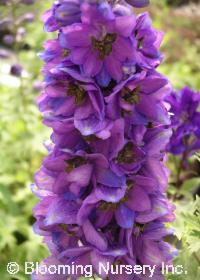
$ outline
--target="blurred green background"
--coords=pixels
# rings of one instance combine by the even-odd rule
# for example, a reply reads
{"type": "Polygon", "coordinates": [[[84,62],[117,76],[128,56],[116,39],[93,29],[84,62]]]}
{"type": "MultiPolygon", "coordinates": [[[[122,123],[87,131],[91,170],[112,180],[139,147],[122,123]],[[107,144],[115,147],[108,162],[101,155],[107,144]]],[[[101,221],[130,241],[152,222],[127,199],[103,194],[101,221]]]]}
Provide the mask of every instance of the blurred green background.
{"type": "MultiPolygon", "coordinates": [[[[22,271],[16,276],[11,277],[6,272],[6,264],[11,261],[17,261],[20,265],[27,261],[39,261],[49,254],[47,250],[43,245],[41,238],[35,235],[32,230],[33,219],[32,214],[32,208],[38,202],[30,190],[30,185],[33,180],[33,174],[40,166],[42,159],[46,153],[43,143],[50,136],[50,131],[42,125],[42,119],[34,100],[39,95],[38,88],[42,79],[40,72],[42,63],[37,56],[38,52],[42,50],[43,41],[50,35],[44,33],[40,17],[43,12],[52,5],[52,0],[37,1],[33,6],[18,6],[15,10],[14,16],[28,12],[33,12],[36,17],[34,22],[26,24],[26,32],[22,40],[27,44],[22,47],[16,46],[14,52],[8,59],[0,59],[0,166],[0,280],[30,279],[22,271]],[[10,66],[14,63],[19,63],[23,66],[22,77],[10,75],[10,66]]],[[[199,1],[187,1],[153,0],[149,10],[153,18],[154,26],[166,32],[162,50],[165,55],[163,64],[158,70],[167,75],[175,88],[180,88],[186,85],[200,91],[200,6],[199,1]]],[[[195,178],[186,179],[182,188],[178,194],[181,199],[176,200],[177,210],[177,220],[173,225],[177,239],[171,241],[181,248],[180,256],[174,262],[183,265],[188,271],[188,275],[172,276],[167,276],[167,279],[200,280],[200,199],[194,200],[194,193],[200,183],[200,179],[197,175],[195,178]]],[[[5,15],[11,7],[0,6],[0,21],[5,15]]],[[[171,169],[172,180],[176,173],[176,168],[172,159],[168,161],[171,169]]],[[[170,185],[169,192],[169,197],[173,197],[177,191],[170,185]]],[[[198,162],[198,157],[191,159],[191,164],[198,162]]],[[[2,46],[0,29],[0,50],[2,46]]]]}

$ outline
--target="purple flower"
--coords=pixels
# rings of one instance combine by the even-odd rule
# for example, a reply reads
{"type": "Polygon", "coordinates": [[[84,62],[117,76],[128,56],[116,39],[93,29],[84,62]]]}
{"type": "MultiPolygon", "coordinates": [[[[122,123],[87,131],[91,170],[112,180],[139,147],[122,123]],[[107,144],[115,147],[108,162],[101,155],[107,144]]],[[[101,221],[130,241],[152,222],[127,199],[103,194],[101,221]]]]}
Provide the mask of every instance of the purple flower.
{"type": "Polygon", "coordinates": [[[71,71],[70,69],[64,68],[63,70],[67,79],[66,78],[66,82],[58,80],[57,81],[53,80],[47,85],[43,94],[39,97],[38,101],[39,107],[45,115],[45,119],[49,119],[54,120],[58,122],[64,118],[68,119],[74,116],[74,125],[84,136],[88,136],[94,134],[101,138],[105,138],[109,136],[109,131],[111,124],[105,117],[105,109],[104,102],[101,91],[97,85],[91,80],[85,79],[76,72],[71,71]],[[80,80],[78,84],[77,79],[80,80]]]}
{"type": "Polygon", "coordinates": [[[91,211],[96,212],[95,220],[95,224],[99,227],[103,227],[108,224],[111,220],[114,215],[117,222],[122,228],[132,228],[135,222],[135,219],[140,212],[142,213],[151,210],[151,199],[150,194],[156,191],[156,182],[150,178],[141,176],[130,177],[125,185],[121,184],[121,186],[116,189],[117,182],[117,178],[113,181],[114,185],[108,185],[108,181],[101,175],[100,179],[97,178],[97,183],[99,180],[103,184],[96,187],[93,193],[85,199],[78,213],[78,222],[83,225],[85,218],[90,217],[91,211]],[[102,221],[102,216],[104,218],[102,221]]]}
{"type": "Polygon", "coordinates": [[[9,51],[4,49],[0,49],[0,58],[4,58],[2,59],[9,58],[11,54],[11,52],[9,51]]]}
{"type": "Polygon", "coordinates": [[[192,154],[196,151],[200,149],[200,143],[199,139],[200,133],[199,125],[200,119],[200,115],[199,111],[200,101],[199,93],[193,91],[189,88],[185,87],[181,91],[177,92],[173,92],[167,99],[171,107],[170,111],[172,115],[171,119],[172,119],[173,134],[170,140],[168,147],[168,152],[175,154],[185,154],[185,158],[186,157],[192,154]]]}
{"type": "Polygon", "coordinates": [[[3,38],[3,42],[7,45],[12,45],[14,43],[15,39],[13,35],[5,35],[3,38]]]}
{"type": "Polygon", "coordinates": [[[80,21],[81,14],[80,11],[80,5],[79,0],[69,0],[65,1],[59,1],[59,3],[55,3],[52,8],[52,9],[47,11],[42,17],[42,19],[44,23],[44,27],[45,31],[50,32],[51,32],[55,31],[59,29],[63,26],[69,25],[78,21],[80,21]]]}
{"type": "Polygon", "coordinates": [[[127,230],[127,246],[129,250],[129,254],[132,255],[133,249],[134,247],[134,252],[136,256],[143,265],[147,263],[153,265],[157,265],[157,269],[162,266],[162,262],[169,263],[171,262],[173,258],[177,255],[177,251],[171,246],[167,243],[161,240],[162,238],[173,233],[173,231],[165,228],[163,224],[159,222],[151,222],[144,227],[137,224],[133,230],[127,230]]]}
{"type": "Polygon", "coordinates": [[[0,31],[7,30],[8,31],[12,25],[13,22],[11,18],[4,18],[6,19],[1,19],[0,22],[0,31]]]}
{"type": "Polygon", "coordinates": [[[22,67],[20,64],[14,64],[11,66],[10,73],[11,75],[19,77],[21,76],[23,68],[22,67]]]}
{"type": "Polygon", "coordinates": [[[147,68],[153,68],[158,66],[161,62],[163,58],[163,57],[159,50],[163,37],[163,32],[157,30],[153,28],[151,21],[151,20],[148,13],[143,13],[137,17],[137,20],[135,30],[134,29],[135,33],[137,47],[136,60],[138,64],[142,67],[147,68]]]}
{"type": "Polygon", "coordinates": [[[155,72],[141,72],[140,74],[134,75],[116,86],[113,91],[106,99],[108,104],[107,109],[109,117],[113,119],[119,118],[122,113],[132,115],[131,118],[132,122],[139,125],[148,125],[149,120],[153,126],[159,123],[169,124],[168,113],[163,103],[163,97],[167,96],[171,90],[171,86],[166,78],[155,72]]]}
{"type": "Polygon", "coordinates": [[[85,3],[82,7],[82,17],[81,15],[82,22],[74,24],[70,26],[62,28],[62,31],[60,35],[60,42],[61,46],[70,50],[70,58],[72,62],[81,66],[85,74],[90,77],[96,77],[100,85],[108,85],[111,78],[117,81],[121,80],[123,76],[122,65],[127,60],[132,60],[134,56],[131,40],[131,34],[136,24],[136,20],[134,16],[121,16],[115,17],[109,6],[103,4],[98,6],[93,6],[85,3]]]}

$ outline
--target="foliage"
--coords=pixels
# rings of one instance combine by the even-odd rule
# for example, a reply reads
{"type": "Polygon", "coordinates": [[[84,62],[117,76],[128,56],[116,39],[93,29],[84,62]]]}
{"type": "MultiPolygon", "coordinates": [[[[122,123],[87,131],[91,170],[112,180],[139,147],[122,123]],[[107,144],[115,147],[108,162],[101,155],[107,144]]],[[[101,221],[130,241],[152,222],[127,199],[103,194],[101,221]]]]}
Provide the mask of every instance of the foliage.
{"type": "MultiPolygon", "coordinates": [[[[41,45],[44,38],[42,27],[39,22],[39,14],[37,20],[31,25],[27,26],[27,35],[25,39],[26,44],[30,46],[28,50],[25,49],[15,50],[8,59],[1,60],[0,67],[0,90],[1,94],[0,113],[1,118],[0,123],[0,128],[1,132],[0,139],[0,156],[1,160],[0,171],[0,252],[1,250],[0,261],[1,265],[0,272],[0,279],[11,279],[6,270],[6,264],[10,261],[15,260],[22,264],[26,261],[38,261],[47,255],[47,250],[43,245],[41,239],[33,233],[32,226],[33,222],[32,209],[36,203],[36,198],[31,194],[30,185],[33,180],[33,172],[38,169],[45,150],[42,145],[43,142],[49,133],[45,130],[41,123],[41,117],[35,105],[35,99],[38,93],[32,89],[35,82],[41,79],[40,74],[41,62],[37,57],[37,53],[42,47],[41,45]],[[21,77],[18,77],[10,75],[10,66],[16,61],[23,66],[23,72],[21,77]]],[[[26,279],[22,272],[14,279],[26,279]]],[[[42,11],[45,7],[38,4],[37,8],[42,11]]],[[[9,9],[9,7],[4,7],[4,9],[9,9]]]]}
{"type": "MultiPolygon", "coordinates": [[[[188,200],[178,201],[176,204],[177,208],[176,212],[177,218],[174,224],[175,234],[177,238],[175,241],[178,246],[180,247],[180,251],[179,255],[174,262],[174,265],[182,265],[187,274],[177,275],[168,275],[167,280],[174,280],[178,279],[183,280],[190,280],[188,279],[198,280],[200,276],[200,197],[197,197],[195,201],[186,201],[188,200]]],[[[191,183],[189,187],[194,187],[191,183]]]]}

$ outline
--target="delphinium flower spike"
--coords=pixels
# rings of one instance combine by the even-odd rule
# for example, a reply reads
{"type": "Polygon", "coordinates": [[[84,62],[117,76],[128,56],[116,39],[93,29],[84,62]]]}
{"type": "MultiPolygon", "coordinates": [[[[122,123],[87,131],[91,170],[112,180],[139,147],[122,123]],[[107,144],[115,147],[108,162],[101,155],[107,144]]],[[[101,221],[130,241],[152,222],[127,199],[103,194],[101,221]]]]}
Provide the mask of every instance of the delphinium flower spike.
{"type": "Polygon", "coordinates": [[[187,87],[186,87],[181,90],[176,92],[173,92],[167,99],[170,105],[170,109],[172,121],[173,134],[168,145],[168,151],[173,154],[176,155],[184,154],[185,158],[184,161],[187,161],[188,157],[193,154],[200,149],[200,143],[199,139],[200,133],[199,125],[200,119],[200,114],[199,110],[200,104],[200,97],[199,93],[194,91],[187,87]]]}
{"type": "Polygon", "coordinates": [[[200,119],[200,114],[199,110],[200,106],[200,96],[199,92],[194,91],[188,87],[185,87],[179,91],[174,91],[168,96],[166,100],[170,106],[171,120],[172,124],[171,124],[173,133],[167,146],[167,150],[171,156],[176,165],[177,172],[174,184],[177,189],[181,189],[184,181],[192,178],[198,176],[199,169],[198,160],[191,163],[191,159],[194,155],[200,151],[200,139],[199,141],[200,133],[199,125],[200,119]]]}
{"type": "MultiPolygon", "coordinates": [[[[153,28],[148,14],[144,13],[138,16],[134,14],[132,8],[123,1],[116,4],[111,1],[83,1],[61,0],[55,2],[52,8],[43,15],[45,31],[56,31],[57,36],[44,44],[44,51],[39,55],[45,62],[43,70],[45,86],[37,101],[44,118],[44,124],[52,128],[53,132],[51,138],[53,144],[48,147],[49,155],[44,159],[42,167],[35,175],[35,184],[33,191],[41,200],[34,210],[34,214],[37,220],[34,226],[36,232],[42,235],[52,254],[48,259],[44,260],[44,264],[93,265],[94,273],[103,279],[132,279],[133,275],[117,275],[100,273],[97,266],[101,263],[108,263],[114,267],[118,264],[129,265],[156,265],[157,269],[154,280],[164,279],[160,271],[162,262],[170,263],[177,252],[162,238],[172,233],[165,227],[165,223],[173,221],[174,217],[173,211],[174,207],[169,202],[165,194],[168,181],[168,173],[164,164],[167,144],[171,136],[170,121],[165,104],[165,99],[171,91],[171,87],[167,79],[156,71],[156,67],[162,62],[162,56],[159,49],[163,34],[153,28]]],[[[54,275],[38,275],[34,273],[33,280],[59,279],[77,279],[82,274],[54,275]]],[[[134,279],[145,279],[149,276],[136,275],[134,279]]]]}

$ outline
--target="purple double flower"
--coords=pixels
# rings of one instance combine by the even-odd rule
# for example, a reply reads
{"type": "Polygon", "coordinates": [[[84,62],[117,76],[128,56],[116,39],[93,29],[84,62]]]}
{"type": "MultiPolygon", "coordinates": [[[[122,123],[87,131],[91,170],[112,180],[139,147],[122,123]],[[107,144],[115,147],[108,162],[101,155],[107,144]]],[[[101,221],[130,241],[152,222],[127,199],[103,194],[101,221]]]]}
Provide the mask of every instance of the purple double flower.
{"type": "MultiPolygon", "coordinates": [[[[162,60],[162,56],[159,51],[162,35],[152,27],[148,14],[135,15],[130,6],[123,1],[117,5],[111,1],[73,1],[67,0],[56,2],[43,18],[46,31],[58,31],[57,39],[49,40],[45,43],[45,49],[39,56],[46,62],[43,68],[44,86],[42,94],[38,97],[37,102],[44,119],[44,124],[52,128],[53,132],[51,136],[52,143],[48,148],[49,154],[44,160],[41,169],[36,173],[33,191],[41,200],[34,210],[34,214],[37,220],[34,226],[35,231],[44,237],[44,241],[50,249],[52,255],[44,261],[45,264],[84,265],[93,265],[94,273],[103,279],[133,279],[133,275],[125,275],[99,274],[98,267],[100,263],[131,265],[158,265],[154,280],[164,279],[159,270],[162,262],[170,263],[177,252],[162,238],[172,233],[164,224],[174,220],[174,207],[169,202],[165,194],[168,181],[168,172],[164,164],[167,145],[171,136],[170,120],[165,101],[171,90],[168,80],[155,70],[162,60]]],[[[78,279],[81,274],[71,275],[33,275],[33,280],[60,279],[78,279]]],[[[140,8],[150,1],[125,1],[140,8]]],[[[147,279],[148,275],[138,276],[134,279],[147,279]]]]}

